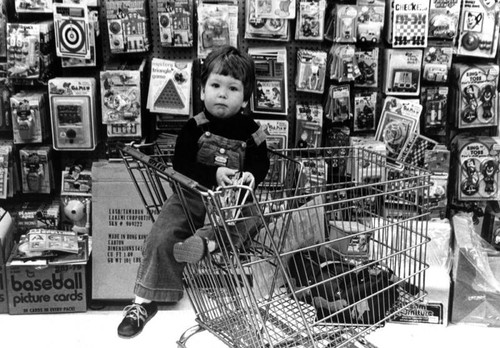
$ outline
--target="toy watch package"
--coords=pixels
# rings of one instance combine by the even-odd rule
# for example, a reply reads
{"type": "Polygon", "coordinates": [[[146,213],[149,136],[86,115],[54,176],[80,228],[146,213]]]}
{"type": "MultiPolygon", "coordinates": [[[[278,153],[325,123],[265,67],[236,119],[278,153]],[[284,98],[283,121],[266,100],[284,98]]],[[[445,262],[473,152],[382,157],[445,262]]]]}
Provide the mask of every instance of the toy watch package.
{"type": "Polygon", "coordinates": [[[194,0],[157,0],[158,16],[158,20],[161,46],[166,47],[193,47],[193,18],[194,0]]]}
{"type": "Polygon", "coordinates": [[[429,0],[424,1],[412,0],[391,0],[387,17],[389,25],[387,32],[387,39],[393,48],[397,48],[418,47],[422,48],[427,46],[429,22],[428,24],[429,10],[429,0]]]}
{"type": "Polygon", "coordinates": [[[327,61],[327,52],[302,49],[299,49],[297,53],[297,65],[296,86],[296,90],[299,91],[317,93],[323,93],[324,90],[327,61]]]}
{"type": "Polygon", "coordinates": [[[456,117],[455,124],[459,129],[482,127],[498,126],[498,92],[497,94],[499,71],[499,66],[495,64],[482,64],[472,65],[460,63],[452,65],[455,85],[453,89],[453,99],[456,117]]]}
{"type": "Polygon", "coordinates": [[[53,145],[56,150],[63,151],[90,151],[94,150],[97,144],[96,103],[96,82],[94,78],[85,78],[81,77],[67,78],[60,77],[49,80],[48,84],[49,98],[52,126],[53,145]]]}
{"type": "Polygon", "coordinates": [[[147,9],[147,1],[121,0],[105,0],[106,16],[110,49],[111,53],[147,52],[150,48],[149,25],[149,15],[147,9]]]}
{"type": "Polygon", "coordinates": [[[385,68],[384,91],[386,95],[395,95],[418,96],[420,92],[420,81],[423,50],[415,49],[408,49],[404,50],[398,49],[386,49],[385,54],[385,68]]]}
{"type": "Polygon", "coordinates": [[[271,40],[276,41],[290,41],[290,20],[281,18],[264,18],[257,15],[256,7],[259,0],[250,0],[245,2],[245,38],[248,39],[271,40]]]}
{"type": "Polygon", "coordinates": [[[10,105],[12,120],[14,144],[22,144],[41,143],[48,139],[50,135],[50,131],[48,123],[48,114],[46,108],[46,98],[43,92],[29,92],[23,91],[13,95],[10,99],[10,105]]]}
{"type": "Polygon", "coordinates": [[[102,123],[108,125],[108,136],[115,137],[139,137],[142,135],[141,126],[141,114],[143,106],[143,97],[141,92],[143,84],[143,72],[146,61],[144,58],[142,61],[136,64],[130,63],[120,64],[119,62],[107,64],[100,73],[101,108],[102,116],[102,123]]]}
{"type": "Polygon", "coordinates": [[[325,0],[299,0],[298,12],[297,15],[295,37],[296,40],[301,40],[322,41],[324,33],[324,20],[326,3],[325,0]]]}
{"type": "Polygon", "coordinates": [[[468,136],[459,134],[453,139],[452,146],[452,153],[456,160],[456,172],[458,176],[456,183],[457,198],[461,201],[494,200],[498,200],[499,196],[498,183],[500,178],[499,173],[500,138],[496,137],[482,136],[468,136]]]}
{"type": "Polygon", "coordinates": [[[460,27],[460,35],[458,41],[458,48],[457,55],[482,57],[489,58],[494,58],[497,52],[498,43],[499,25],[498,19],[500,6],[497,2],[493,1],[473,0],[463,1],[461,16],[460,27]]]}
{"type": "Polygon", "coordinates": [[[149,89],[146,107],[152,112],[179,115],[190,115],[191,100],[192,62],[188,61],[180,61],[166,60],[158,58],[153,58],[151,62],[151,73],[149,85],[149,89]]]}

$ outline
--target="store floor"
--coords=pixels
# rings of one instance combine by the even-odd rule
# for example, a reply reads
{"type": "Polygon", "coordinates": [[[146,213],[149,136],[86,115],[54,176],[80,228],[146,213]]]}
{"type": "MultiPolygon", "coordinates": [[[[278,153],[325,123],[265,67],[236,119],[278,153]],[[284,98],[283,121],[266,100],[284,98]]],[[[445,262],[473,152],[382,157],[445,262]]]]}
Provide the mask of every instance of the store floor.
{"type": "MultiPolygon", "coordinates": [[[[0,315],[0,334],[2,345],[12,344],[18,347],[57,348],[86,348],[143,347],[152,348],[156,347],[177,348],[177,341],[184,331],[195,325],[194,314],[187,299],[175,305],[163,306],[154,319],[150,321],[140,335],[132,339],[121,339],[117,337],[116,328],[122,317],[121,306],[108,306],[101,310],[90,310],[84,313],[45,315],[0,315]]],[[[368,340],[378,348],[443,348],[448,347],[459,348],[492,347],[496,346],[500,335],[500,328],[488,328],[464,324],[452,325],[445,327],[433,325],[411,325],[389,324],[367,336],[368,340]]],[[[187,342],[187,348],[220,348],[227,347],[208,332],[201,332],[191,337],[187,342]]]]}

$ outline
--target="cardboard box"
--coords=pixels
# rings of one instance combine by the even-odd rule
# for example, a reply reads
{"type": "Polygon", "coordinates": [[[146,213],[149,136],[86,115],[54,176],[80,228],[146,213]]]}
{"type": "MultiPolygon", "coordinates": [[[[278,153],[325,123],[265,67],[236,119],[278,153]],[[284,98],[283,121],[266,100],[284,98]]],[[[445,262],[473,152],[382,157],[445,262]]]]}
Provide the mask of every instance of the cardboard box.
{"type": "Polygon", "coordinates": [[[92,208],[93,261],[92,276],[92,298],[100,300],[128,300],[134,297],[133,291],[138,268],[142,257],[142,245],[152,226],[152,222],[128,173],[125,166],[122,162],[103,162],[94,162],[92,170],[93,185],[92,208]]]}
{"type": "Polygon", "coordinates": [[[9,213],[2,208],[0,208],[0,313],[8,313],[8,307],[6,277],[6,270],[5,265],[9,256],[10,250],[12,249],[14,232],[14,226],[13,221],[9,213]]]}
{"type": "Polygon", "coordinates": [[[11,314],[28,314],[84,312],[87,310],[86,269],[87,265],[70,265],[50,266],[42,268],[31,266],[13,266],[8,263],[6,268],[7,277],[9,312],[11,314]]]}

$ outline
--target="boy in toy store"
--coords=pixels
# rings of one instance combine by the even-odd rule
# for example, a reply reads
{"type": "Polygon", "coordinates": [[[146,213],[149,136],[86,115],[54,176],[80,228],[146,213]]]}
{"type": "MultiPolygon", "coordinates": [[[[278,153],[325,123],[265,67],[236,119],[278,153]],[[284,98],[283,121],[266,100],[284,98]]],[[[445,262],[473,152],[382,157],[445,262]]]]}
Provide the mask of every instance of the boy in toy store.
{"type": "MultiPolygon", "coordinates": [[[[247,105],[254,89],[255,79],[254,62],[249,55],[230,46],[224,46],[212,51],[205,60],[201,75],[201,99],[204,103],[204,111],[188,120],[178,136],[173,161],[173,168],[207,188],[229,185],[236,174],[241,174],[240,182],[255,187],[264,180],[269,168],[269,161],[264,131],[251,117],[242,112],[247,105]]],[[[139,334],[147,323],[157,312],[157,302],[178,302],[183,296],[182,274],[186,264],[199,261],[215,248],[214,243],[198,233],[192,234],[178,194],[174,193],[167,200],[144,243],[142,260],[139,267],[134,290],[135,298],[132,304],[124,307],[124,317],[118,327],[118,335],[123,338],[130,338],[139,334]]],[[[198,231],[203,231],[206,210],[200,196],[186,190],[184,199],[198,231]]],[[[244,216],[255,216],[255,212],[247,211],[244,216]]],[[[253,233],[258,229],[255,225],[253,233]]]]}

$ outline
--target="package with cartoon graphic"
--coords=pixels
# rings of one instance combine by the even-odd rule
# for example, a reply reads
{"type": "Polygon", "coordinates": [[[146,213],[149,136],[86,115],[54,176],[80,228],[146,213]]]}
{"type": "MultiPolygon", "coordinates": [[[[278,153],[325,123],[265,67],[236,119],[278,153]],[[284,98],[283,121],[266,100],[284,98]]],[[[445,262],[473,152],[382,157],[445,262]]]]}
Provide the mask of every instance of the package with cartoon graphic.
{"type": "Polygon", "coordinates": [[[478,136],[468,136],[459,134],[453,141],[452,149],[457,165],[456,172],[458,176],[456,182],[456,195],[459,201],[496,200],[500,198],[498,187],[498,183],[500,178],[499,163],[500,137],[478,136]]]}
{"type": "Polygon", "coordinates": [[[457,63],[453,65],[454,80],[456,84],[452,90],[454,95],[453,99],[456,117],[455,124],[459,129],[496,126],[498,123],[498,95],[497,91],[499,72],[499,66],[495,64],[486,64],[476,65],[457,63]]]}
{"type": "Polygon", "coordinates": [[[33,91],[34,92],[22,91],[10,97],[10,106],[12,119],[13,135],[14,144],[26,144],[41,143],[48,139],[50,135],[50,129],[48,125],[48,114],[46,110],[45,96],[43,92],[33,91]]]}
{"type": "Polygon", "coordinates": [[[49,98],[52,126],[53,144],[55,149],[61,151],[90,151],[94,150],[97,144],[96,103],[96,80],[93,78],[68,78],[58,77],[48,81],[49,98]]]}
{"type": "Polygon", "coordinates": [[[500,4],[493,0],[468,0],[463,2],[460,22],[457,55],[493,58],[496,56],[499,37],[499,23],[498,18],[500,10],[500,4]]]}
{"type": "Polygon", "coordinates": [[[108,131],[108,136],[133,137],[138,137],[142,135],[141,126],[141,114],[143,106],[143,96],[141,92],[143,84],[142,77],[145,64],[145,58],[138,64],[126,63],[109,64],[100,72],[102,123],[107,125],[108,131]]]}

